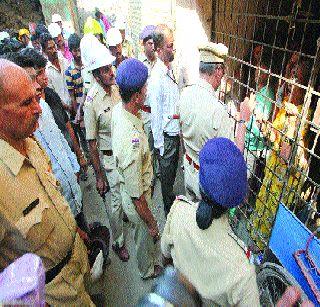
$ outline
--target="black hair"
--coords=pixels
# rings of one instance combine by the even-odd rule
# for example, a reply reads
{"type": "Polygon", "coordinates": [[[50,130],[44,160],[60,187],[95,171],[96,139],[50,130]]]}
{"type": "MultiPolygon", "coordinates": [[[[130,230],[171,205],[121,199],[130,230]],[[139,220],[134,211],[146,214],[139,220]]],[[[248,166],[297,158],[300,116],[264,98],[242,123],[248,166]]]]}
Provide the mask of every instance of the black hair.
{"type": "Polygon", "coordinates": [[[124,104],[129,103],[132,97],[135,93],[139,93],[141,91],[142,87],[140,88],[138,88],[130,90],[122,90],[119,88],[120,95],[124,104]]]}
{"type": "Polygon", "coordinates": [[[98,18],[100,18],[101,13],[102,14],[98,9],[95,13],[95,17],[98,18]]]}
{"type": "Polygon", "coordinates": [[[4,55],[10,53],[18,52],[20,50],[24,47],[23,44],[16,39],[14,38],[7,38],[9,39],[4,39],[0,44],[0,55],[4,55]]]}
{"type": "Polygon", "coordinates": [[[228,208],[222,206],[211,199],[200,189],[201,199],[198,206],[196,214],[196,221],[199,228],[203,230],[209,228],[212,223],[213,219],[218,219],[224,214],[228,211],[228,208]]]}
{"type": "Polygon", "coordinates": [[[23,48],[17,55],[17,61],[19,61],[19,63],[15,63],[18,65],[22,67],[33,67],[37,69],[41,68],[45,68],[47,63],[47,59],[36,50],[32,48],[23,48]],[[27,65],[27,64],[31,63],[31,65],[27,65]]]}
{"type": "Polygon", "coordinates": [[[149,35],[143,39],[143,44],[145,44],[148,40],[153,39],[153,33],[149,35]]]}
{"type": "Polygon", "coordinates": [[[68,44],[70,51],[76,49],[78,49],[80,46],[80,41],[81,41],[79,36],[75,33],[71,34],[68,40],[68,44]]]}
{"type": "Polygon", "coordinates": [[[30,40],[33,41],[39,40],[40,36],[39,35],[35,33],[36,34],[32,34],[30,37],[30,40]]]}
{"type": "Polygon", "coordinates": [[[37,37],[40,38],[41,34],[45,33],[49,33],[48,29],[47,28],[44,24],[40,23],[38,24],[37,25],[35,31],[35,35],[39,36],[37,37]]]}
{"type": "Polygon", "coordinates": [[[52,40],[53,40],[53,39],[50,33],[46,32],[45,32],[41,34],[40,37],[40,41],[42,49],[45,50],[47,46],[47,43],[52,40]]]}
{"type": "Polygon", "coordinates": [[[165,39],[165,35],[164,33],[159,31],[154,31],[156,32],[153,32],[152,36],[154,44],[155,51],[156,50],[159,48],[162,48],[164,45],[165,39]]]}

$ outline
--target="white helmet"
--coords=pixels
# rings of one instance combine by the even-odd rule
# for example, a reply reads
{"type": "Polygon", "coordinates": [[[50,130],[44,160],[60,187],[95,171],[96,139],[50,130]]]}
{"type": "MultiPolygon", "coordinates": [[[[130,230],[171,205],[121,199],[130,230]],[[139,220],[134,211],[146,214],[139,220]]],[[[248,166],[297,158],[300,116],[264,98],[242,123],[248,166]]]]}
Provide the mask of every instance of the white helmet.
{"type": "Polygon", "coordinates": [[[61,35],[61,30],[60,26],[56,23],[52,23],[48,25],[48,30],[49,32],[53,38],[57,38],[60,33],[61,35]]]}
{"type": "Polygon", "coordinates": [[[115,46],[121,43],[122,43],[122,36],[119,30],[119,29],[114,28],[110,28],[107,32],[106,37],[107,42],[109,46],[115,46]]]}
{"type": "Polygon", "coordinates": [[[109,65],[115,60],[115,57],[111,55],[110,51],[101,43],[99,41],[94,35],[90,33],[91,34],[87,34],[82,38],[80,43],[81,55],[85,70],[89,72],[95,69],[109,65]]]}
{"type": "Polygon", "coordinates": [[[52,23],[62,22],[62,18],[61,15],[57,14],[53,14],[52,17],[52,23]]]}
{"type": "Polygon", "coordinates": [[[1,32],[0,33],[0,42],[1,42],[5,39],[9,39],[10,37],[9,33],[4,31],[3,31],[1,32]]]}

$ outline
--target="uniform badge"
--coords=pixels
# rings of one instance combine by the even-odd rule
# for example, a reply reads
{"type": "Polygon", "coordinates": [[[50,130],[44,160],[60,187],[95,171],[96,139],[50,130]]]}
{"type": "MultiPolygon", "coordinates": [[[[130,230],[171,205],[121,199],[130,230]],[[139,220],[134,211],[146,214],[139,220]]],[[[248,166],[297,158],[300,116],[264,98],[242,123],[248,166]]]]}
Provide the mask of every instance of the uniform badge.
{"type": "Polygon", "coordinates": [[[86,101],[88,102],[92,102],[93,100],[93,98],[91,96],[87,96],[86,101]]]}
{"type": "Polygon", "coordinates": [[[133,148],[139,148],[140,143],[140,139],[138,138],[133,138],[131,141],[131,142],[133,146],[133,148]]]}

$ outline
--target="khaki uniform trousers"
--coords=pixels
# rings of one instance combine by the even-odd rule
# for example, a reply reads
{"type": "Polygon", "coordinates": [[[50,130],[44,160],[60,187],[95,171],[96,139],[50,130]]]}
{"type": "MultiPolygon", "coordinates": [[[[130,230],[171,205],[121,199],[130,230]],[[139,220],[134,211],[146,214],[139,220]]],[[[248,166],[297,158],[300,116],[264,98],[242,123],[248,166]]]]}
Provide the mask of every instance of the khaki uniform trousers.
{"type": "Polygon", "coordinates": [[[103,155],[103,161],[106,173],[106,176],[110,187],[111,199],[111,206],[106,207],[106,209],[112,231],[113,241],[113,245],[116,245],[121,248],[124,244],[123,223],[123,214],[122,201],[120,191],[120,187],[119,174],[116,167],[114,156],[103,155]]]}
{"type": "Polygon", "coordinates": [[[184,167],[184,176],[186,193],[186,197],[190,200],[194,202],[200,201],[201,197],[199,187],[199,171],[195,169],[193,165],[189,163],[190,162],[186,159],[186,155],[184,155],[183,163],[184,167]]]}
{"type": "MultiPolygon", "coordinates": [[[[146,278],[154,274],[154,267],[157,263],[158,257],[157,250],[158,252],[157,244],[154,244],[153,239],[149,233],[148,228],[137,212],[131,198],[125,190],[124,185],[121,185],[121,192],[123,203],[123,208],[129,220],[133,224],[134,230],[134,239],[136,250],[137,259],[138,267],[140,274],[142,278],[146,278]]],[[[146,194],[146,200],[148,204],[151,211],[153,211],[149,204],[153,204],[151,197],[151,190],[150,188],[146,194]]]]}
{"type": "Polygon", "coordinates": [[[90,278],[89,274],[90,270],[88,261],[87,250],[82,240],[78,234],[76,234],[75,240],[70,260],[63,268],[59,274],[49,283],[45,285],[46,297],[46,302],[51,306],[95,306],[91,300],[90,297],[85,288],[85,284],[89,282],[90,278]]]}

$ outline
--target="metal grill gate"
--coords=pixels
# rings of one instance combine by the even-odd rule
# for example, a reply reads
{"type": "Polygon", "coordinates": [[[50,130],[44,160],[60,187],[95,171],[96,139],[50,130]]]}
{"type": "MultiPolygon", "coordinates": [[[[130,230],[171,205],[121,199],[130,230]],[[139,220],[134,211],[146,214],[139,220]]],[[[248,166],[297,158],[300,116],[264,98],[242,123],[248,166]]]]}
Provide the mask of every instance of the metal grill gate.
{"type": "Polygon", "coordinates": [[[313,231],[320,219],[320,142],[319,138],[320,120],[320,80],[319,76],[320,54],[319,50],[320,24],[320,0],[314,0],[215,0],[213,5],[212,40],[216,42],[223,42],[229,49],[226,80],[220,90],[220,97],[229,106],[230,114],[235,117],[244,98],[254,92],[264,104],[263,110],[255,105],[254,118],[247,126],[247,136],[244,154],[248,164],[249,194],[247,202],[238,210],[237,214],[245,224],[245,230],[241,232],[244,239],[251,237],[262,250],[267,244],[278,205],[281,201],[291,210],[313,231]],[[258,142],[259,146],[252,146],[251,137],[262,142],[258,142]],[[263,87],[257,85],[262,78],[267,79],[263,87]],[[270,111],[265,110],[267,105],[270,111]]]}

